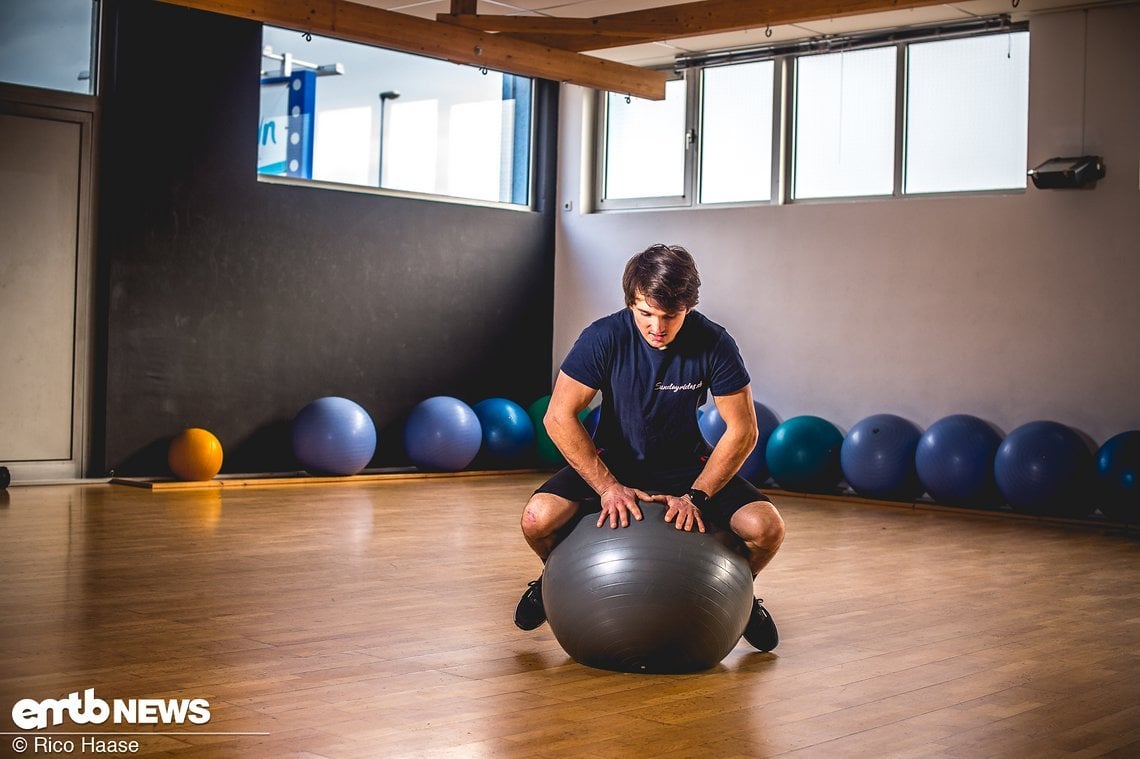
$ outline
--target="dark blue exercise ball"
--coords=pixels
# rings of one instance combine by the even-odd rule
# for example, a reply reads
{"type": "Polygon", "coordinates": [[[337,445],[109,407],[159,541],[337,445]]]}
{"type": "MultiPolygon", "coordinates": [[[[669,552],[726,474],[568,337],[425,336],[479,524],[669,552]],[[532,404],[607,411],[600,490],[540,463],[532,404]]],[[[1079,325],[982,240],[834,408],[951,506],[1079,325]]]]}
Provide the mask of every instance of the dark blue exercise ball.
{"type": "Polygon", "coordinates": [[[526,410],[520,405],[508,399],[502,398],[488,398],[476,404],[472,409],[479,421],[482,434],[481,453],[493,464],[507,465],[517,462],[530,452],[535,444],[535,432],[533,423],[526,410]]]}
{"type": "Polygon", "coordinates": [[[597,514],[585,514],[550,555],[543,573],[542,596],[552,633],[569,656],[583,665],[610,670],[652,673],[694,672],[714,667],[737,645],[753,608],[753,578],[746,559],[708,533],[680,531],[664,520],[664,509],[660,504],[642,503],[643,517],[624,528],[597,527],[597,514]]]}
{"type": "Polygon", "coordinates": [[[1091,481],[1094,469],[1092,452],[1081,437],[1068,426],[1052,421],[1033,421],[1011,431],[1001,443],[995,456],[994,475],[999,490],[1011,507],[1018,511],[1049,516],[1085,516],[1094,506],[1084,491],[1091,481]]]}
{"type": "Polygon", "coordinates": [[[375,452],[377,438],[374,423],[365,409],[355,402],[343,397],[330,396],[316,399],[304,407],[294,418],[291,437],[293,453],[304,470],[313,474],[342,475],[356,474],[368,464],[375,452]]]}
{"type": "Polygon", "coordinates": [[[411,412],[405,424],[404,433],[405,450],[412,463],[421,469],[436,471],[459,471],[468,466],[478,453],[482,442],[482,432],[479,420],[472,408],[461,400],[447,396],[435,396],[422,401],[411,412]]]}
{"type": "Polygon", "coordinates": [[[860,495],[870,498],[893,500],[912,500],[922,492],[915,469],[915,452],[922,433],[918,427],[903,417],[884,413],[866,417],[851,427],[841,446],[840,457],[842,471],[849,485],[860,495]]]}
{"type": "Polygon", "coordinates": [[[595,435],[600,421],[601,413],[601,406],[597,406],[587,412],[583,420],[583,424],[587,432],[592,439],[595,435]]]}
{"type": "Polygon", "coordinates": [[[830,492],[835,490],[841,478],[840,451],[844,436],[835,425],[821,417],[810,415],[802,415],[789,419],[778,425],[769,438],[765,449],[767,465],[774,480],[783,488],[795,491],[810,492],[830,492]]]}
{"type": "Polygon", "coordinates": [[[1097,451],[1095,464],[1097,481],[1098,505],[1105,517],[1122,522],[1134,523],[1140,520],[1140,429],[1120,433],[1107,440],[1097,451]]]}
{"type": "MultiPolygon", "coordinates": [[[[758,436],[755,447],[742,464],[739,473],[743,478],[755,484],[762,484],[770,475],[766,460],[765,452],[768,440],[780,422],[774,413],[758,401],[754,401],[758,436]]],[[[726,429],[726,425],[714,402],[710,402],[698,409],[698,426],[707,445],[714,448],[726,429]]]]}
{"type": "Polygon", "coordinates": [[[991,425],[978,417],[966,414],[957,414],[945,417],[932,424],[920,438],[915,455],[916,472],[925,490],[936,502],[948,505],[971,507],[995,504],[999,498],[994,480],[994,460],[1002,438],[991,425]]]}

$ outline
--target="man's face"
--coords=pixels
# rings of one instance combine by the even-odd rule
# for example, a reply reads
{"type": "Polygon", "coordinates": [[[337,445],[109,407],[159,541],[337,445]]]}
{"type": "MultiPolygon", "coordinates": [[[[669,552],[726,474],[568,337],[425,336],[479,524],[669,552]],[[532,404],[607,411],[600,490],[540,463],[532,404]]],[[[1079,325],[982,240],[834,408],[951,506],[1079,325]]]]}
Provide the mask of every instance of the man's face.
{"type": "Polygon", "coordinates": [[[682,327],[689,309],[674,313],[666,312],[644,298],[641,293],[637,293],[636,299],[631,308],[639,333],[653,348],[660,350],[668,346],[675,338],[682,327]]]}

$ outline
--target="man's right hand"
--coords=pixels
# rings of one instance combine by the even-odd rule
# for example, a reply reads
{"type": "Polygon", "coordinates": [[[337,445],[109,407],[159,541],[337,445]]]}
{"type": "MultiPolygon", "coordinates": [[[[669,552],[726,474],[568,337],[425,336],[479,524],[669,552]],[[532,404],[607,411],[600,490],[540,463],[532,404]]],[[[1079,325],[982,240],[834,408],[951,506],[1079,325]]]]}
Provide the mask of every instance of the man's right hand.
{"type": "Polygon", "coordinates": [[[650,495],[640,490],[627,487],[618,483],[605,490],[601,495],[601,512],[597,525],[600,529],[608,520],[610,528],[625,527],[629,525],[630,516],[639,521],[644,517],[638,504],[638,500],[650,500],[650,495]]]}

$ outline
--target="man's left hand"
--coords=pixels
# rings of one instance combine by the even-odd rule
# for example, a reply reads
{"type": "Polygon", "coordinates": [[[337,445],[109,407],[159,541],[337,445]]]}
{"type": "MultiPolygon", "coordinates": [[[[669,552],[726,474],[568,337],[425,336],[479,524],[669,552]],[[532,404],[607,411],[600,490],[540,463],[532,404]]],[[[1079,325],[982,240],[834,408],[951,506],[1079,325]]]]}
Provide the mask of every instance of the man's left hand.
{"type": "Polygon", "coordinates": [[[687,496],[655,495],[651,500],[662,503],[666,506],[664,521],[674,523],[677,530],[692,531],[695,526],[701,534],[707,531],[700,511],[687,496]]]}

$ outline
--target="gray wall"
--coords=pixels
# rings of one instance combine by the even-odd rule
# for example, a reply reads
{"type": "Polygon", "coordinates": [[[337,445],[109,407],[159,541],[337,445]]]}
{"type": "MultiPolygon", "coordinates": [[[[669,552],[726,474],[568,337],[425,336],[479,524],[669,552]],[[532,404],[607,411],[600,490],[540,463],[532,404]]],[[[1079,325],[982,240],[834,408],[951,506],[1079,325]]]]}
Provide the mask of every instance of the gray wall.
{"type": "Polygon", "coordinates": [[[973,413],[1007,431],[1030,420],[1051,419],[1071,425],[1099,443],[1119,431],[1140,428],[1140,366],[1135,333],[1140,322],[1140,193],[1137,186],[1140,148],[1140,5],[1032,17],[1028,166],[1053,156],[1091,153],[1105,156],[1108,175],[1092,190],[1044,191],[1033,188],[1010,194],[838,202],[766,207],[580,214],[579,198],[589,113],[582,88],[562,88],[559,193],[575,207],[560,212],[556,251],[554,369],[582,327],[595,317],[621,307],[620,272],[627,257],[655,241],[684,244],[697,256],[704,282],[700,310],[729,327],[738,339],[752,374],[754,394],[782,419],[807,413],[824,416],[845,430],[870,413],[895,412],[924,427],[950,413],[973,413]]]}

